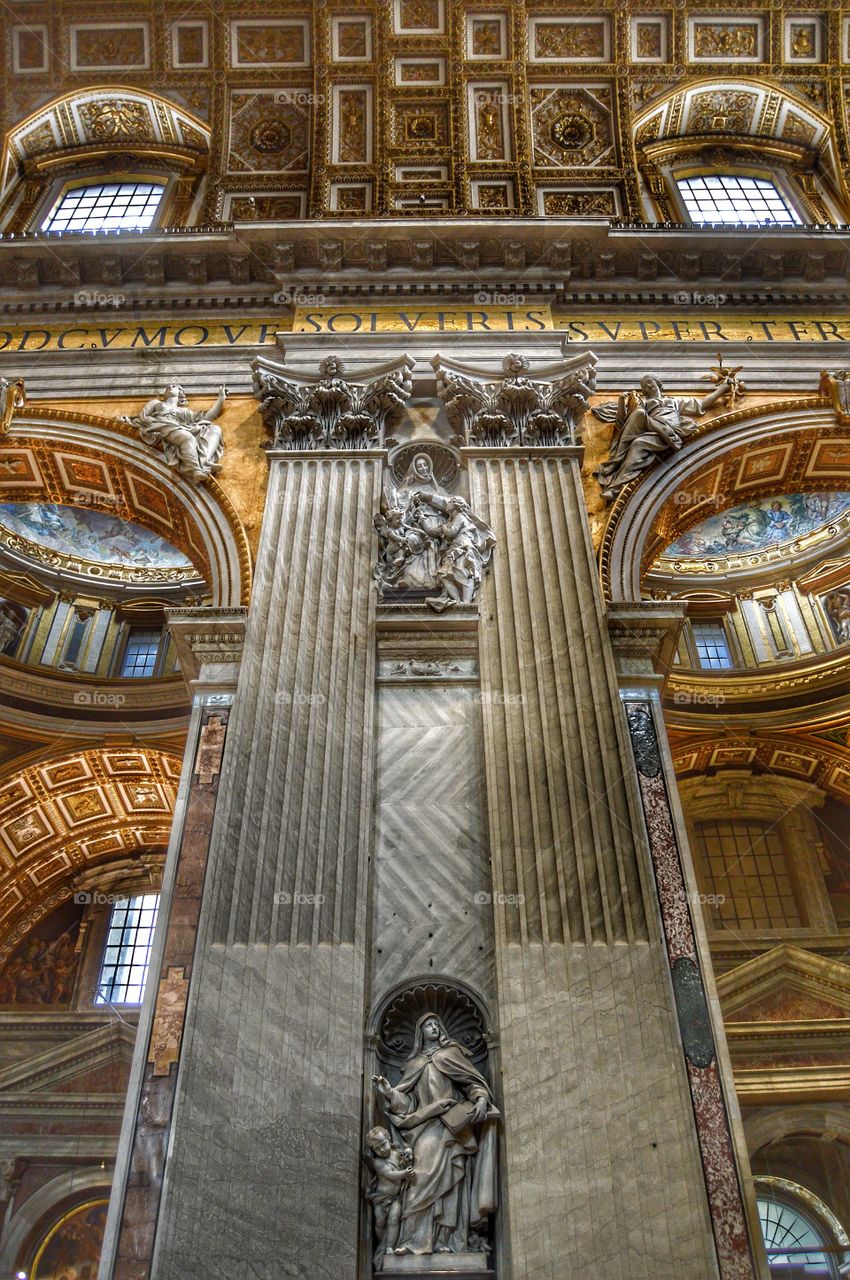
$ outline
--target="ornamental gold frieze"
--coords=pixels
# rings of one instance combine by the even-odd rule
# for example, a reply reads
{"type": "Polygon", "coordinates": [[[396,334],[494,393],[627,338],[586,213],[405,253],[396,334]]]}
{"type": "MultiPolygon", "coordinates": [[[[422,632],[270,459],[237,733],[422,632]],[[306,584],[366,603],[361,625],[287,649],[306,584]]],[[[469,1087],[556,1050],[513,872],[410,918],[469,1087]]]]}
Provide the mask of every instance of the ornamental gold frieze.
{"type": "Polygon", "coordinates": [[[682,740],[682,732],[672,727],[671,748],[674,767],[678,778],[702,777],[709,773],[722,784],[725,770],[732,771],[730,777],[739,776],[741,771],[762,771],[778,781],[787,778],[813,786],[846,802],[850,794],[850,750],[793,734],[772,733],[768,730],[754,736],[749,729],[744,729],[740,738],[728,733],[722,738],[716,737],[717,730],[713,724],[699,738],[691,736],[682,740]]]}
{"type": "Polygon", "coordinates": [[[197,584],[201,581],[194,567],[185,569],[164,567],[148,568],[137,566],[96,562],[58,552],[31,541],[0,526],[0,547],[15,557],[33,561],[57,573],[68,573],[98,581],[120,582],[130,585],[154,585],[165,586],[197,584]]]}

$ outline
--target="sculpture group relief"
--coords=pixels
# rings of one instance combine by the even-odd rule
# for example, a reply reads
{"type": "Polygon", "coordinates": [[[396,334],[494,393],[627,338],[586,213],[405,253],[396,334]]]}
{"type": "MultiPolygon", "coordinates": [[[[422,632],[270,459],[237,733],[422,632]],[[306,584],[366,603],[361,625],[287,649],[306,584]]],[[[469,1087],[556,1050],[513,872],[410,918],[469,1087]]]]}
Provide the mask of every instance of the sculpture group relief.
{"type": "Polygon", "coordinates": [[[387,497],[375,519],[380,548],[379,559],[375,567],[375,578],[381,599],[396,593],[426,593],[426,603],[435,611],[442,611],[453,604],[471,604],[491,558],[496,539],[492,531],[461,496],[447,493],[435,479],[432,458],[423,451],[415,455],[401,485],[387,497]]]}

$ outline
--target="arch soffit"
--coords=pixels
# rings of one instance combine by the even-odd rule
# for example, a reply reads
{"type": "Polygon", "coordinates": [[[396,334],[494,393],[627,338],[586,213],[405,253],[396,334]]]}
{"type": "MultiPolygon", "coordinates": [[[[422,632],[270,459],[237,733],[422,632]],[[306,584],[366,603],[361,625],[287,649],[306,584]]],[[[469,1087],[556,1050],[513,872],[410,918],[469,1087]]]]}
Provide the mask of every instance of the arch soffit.
{"type": "Polygon", "coordinates": [[[48,157],[61,157],[64,153],[132,151],[175,158],[207,155],[210,145],[210,128],[194,114],[167,98],[139,88],[117,84],[106,84],[76,89],[45,103],[12,127],[6,135],[0,169],[0,199],[19,178],[21,167],[48,157]]]}
{"type": "Polygon", "coordinates": [[[728,77],[711,76],[689,81],[654,99],[635,116],[634,126],[636,143],[643,144],[693,136],[716,135],[718,140],[728,140],[732,135],[737,140],[770,138],[819,150],[831,142],[831,120],[810,101],[775,83],[759,77],[736,74],[728,77]]]}
{"type": "MultiPolygon", "coordinates": [[[[53,503],[81,506],[138,523],[179,548],[192,562],[209,586],[213,606],[225,607],[247,603],[250,595],[251,559],[247,536],[236,512],[222,487],[212,477],[202,485],[192,485],[166,464],[160,454],[142,442],[131,426],[118,420],[57,409],[30,407],[17,414],[8,433],[0,439],[0,501],[53,503]]],[[[162,579],[143,569],[129,569],[127,581],[137,585],[162,579]]]]}
{"type": "Polygon", "coordinates": [[[850,806],[850,749],[823,740],[767,734],[736,739],[706,739],[705,735],[671,745],[673,765],[678,778],[699,777],[717,773],[722,778],[724,771],[759,770],[771,778],[779,776],[812,786],[850,806]]]}
{"type": "Polygon", "coordinates": [[[639,602],[643,574],[661,547],[709,515],[740,502],[778,492],[828,490],[850,485],[850,431],[836,422],[835,413],[820,396],[744,408],[718,416],[696,431],[684,449],[640,476],[619,495],[611,510],[600,550],[600,569],[605,602],[639,602]]]}
{"type": "Polygon", "coordinates": [[[756,1109],[743,1121],[749,1154],[754,1156],[771,1144],[793,1136],[805,1136],[850,1145],[850,1110],[843,1106],[835,1104],[826,1106],[808,1105],[774,1108],[762,1107],[756,1109]]]}
{"type": "Polygon", "coordinates": [[[19,763],[0,774],[0,963],[35,924],[70,894],[77,878],[93,867],[168,843],[182,764],[181,756],[149,748],[117,746],[40,757],[22,768],[19,763]]]}

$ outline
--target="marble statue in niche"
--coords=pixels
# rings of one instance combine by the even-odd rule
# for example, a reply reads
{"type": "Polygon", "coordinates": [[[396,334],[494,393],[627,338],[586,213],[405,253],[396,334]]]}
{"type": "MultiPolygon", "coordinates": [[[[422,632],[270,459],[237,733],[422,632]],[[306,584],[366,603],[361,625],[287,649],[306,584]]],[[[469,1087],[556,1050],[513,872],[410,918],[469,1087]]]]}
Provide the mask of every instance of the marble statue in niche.
{"type": "Polygon", "coordinates": [[[201,483],[219,470],[223,447],[222,433],[215,423],[223,408],[228,393],[223,385],[214,404],[207,410],[194,410],[189,407],[185,391],[180,384],[174,383],[167,388],[162,398],[151,399],[135,417],[122,419],[136,427],[145,443],[162,448],[167,463],[188,479],[201,483]]]}
{"type": "Polygon", "coordinates": [[[666,395],[660,380],[652,374],[641,378],[639,391],[620,397],[617,403],[592,407],[592,412],[599,420],[616,424],[609,458],[595,472],[606,501],[612,501],[622,489],[655,461],[679,449],[696,428],[694,420],[721,399],[734,399],[741,385],[736,376],[738,370],[721,370],[722,376],[716,379],[714,388],[702,400],[695,397],[676,398],[666,395]]]}
{"type": "Polygon", "coordinates": [[[380,554],[374,573],[380,597],[397,592],[433,592],[426,596],[426,603],[435,611],[442,611],[453,604],[471,604],[491,559],[496,539],[492,531],[461,496],[447,493],[435,478],[431,456],[423,451],[415,455],[401,484],[385,499],[374,521],[379,537],[380,554]]]}
{"type": "Polygon", "coordinates": [[[404,996],[385,1021],[380,1043],[393,1046],[383,1067],[395,1078],[379,1073],[371,1077],[379,1120],[367,1135],[373,1179],[367,1196],[375,1211],[375,1271],[392,1273],[409,1268],[398,1259],[415,1258],[421,1272],[467,1270],[477,1254],[482,1273],[488,1266],[490,1220],[497,1208],[496,1146],[499,1115],[486,1074],[486,1043],[470,999],[447,988],[423,988],[404,996]],[[392,1033],[393,1012],[404,1023],[401,1035],[392,1033]],[[440,1013],[430,1008],[411,1019],[429,998],[440,1013]]]}

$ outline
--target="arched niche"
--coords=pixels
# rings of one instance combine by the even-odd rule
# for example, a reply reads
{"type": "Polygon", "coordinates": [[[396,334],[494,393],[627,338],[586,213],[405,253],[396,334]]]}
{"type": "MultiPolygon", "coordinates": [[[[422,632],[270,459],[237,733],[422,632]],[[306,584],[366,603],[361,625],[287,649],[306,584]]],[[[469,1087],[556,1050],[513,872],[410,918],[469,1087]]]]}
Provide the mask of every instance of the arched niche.
{"type": "Polygon", "coordinates": [[[0,1273],[12,1276],[20,1269],[30,1276],[30,1268],[44,1242],[60,1223],[84,1206],[99,1203],[107,1204],[110,1191],[111,1173],[100,1167],[87,1167],[83,1166],[60,1174],[39,1187],[7,1223],[0,1248],[0,1273]]]}
{"type": "Polygon", "coordinates": [[[477,1258],[476,1275],[494,1276],[492,1255],[499,1250],[502,1231],[497,1173],[501,1108],[495,1086],[498,1072],[487,1010],[480,996],[466,984],[442,975],[429,975],[394,987],[378,1004],[370,1021],[365,1079],[363,1147],[364,1275],[384,1270],[385,1247],[395,1228],[391,1218],[385,1228],[372,1201],[383,1192],[376,1157],[384,1156],[413,1168],[415,1178],[397,1197],[398,1241],[409,1255],[411,1240],[430,1245],[420,1251],[429,1255],[425,1269],[437,1267],[443,1248],[451,1255],[461,1253],[468,1272],[477,1258]],[[417,1178],[425,1186],[442,1190],[433,1204],[425,1203],[424,1217],[419,1204],[407,1206],[408,1190],[415,1201],[417,1178]],[[438,1020],[446,1039],[428,1044],[428,1024],[438,1020]],[[375,1079],[388,1081],[393,1093],[392,1102],[371,1084],[375,1079]],[[487,1117],[481,1121],[472,1115],[473,1099],[483,1099],[487,1117]],[[454,1171],[463,1169],[459,1184],[438,1168],[441,1159],[454,1171]],[[382,1134],[393,1149],[375,1150],[376,1134],[382,1134]]]}

